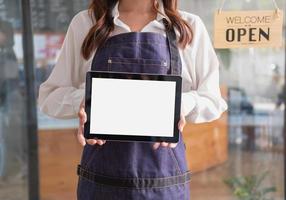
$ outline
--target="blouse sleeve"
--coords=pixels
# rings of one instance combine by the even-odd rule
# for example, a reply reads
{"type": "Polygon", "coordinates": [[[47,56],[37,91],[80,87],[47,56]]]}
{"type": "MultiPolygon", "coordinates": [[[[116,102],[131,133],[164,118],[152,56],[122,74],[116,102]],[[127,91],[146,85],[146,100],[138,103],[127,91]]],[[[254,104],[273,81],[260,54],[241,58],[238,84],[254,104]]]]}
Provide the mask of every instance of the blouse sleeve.
{"type": "Polygon", "coordinates": [[[61,49],[55,65],[48,79],[40,85],[38,102],[40,110],[44,113],[52,117],[64,119],[76,118],[79,106],[84,96],[85,80],[83,80],[84,74],[83,70],[79,70],[81,66],[83,69],[83,64],[84,60],[80,53],[79,39],[74,30],[73,26],[75,26],[74,23],[77,23],[75,17],[69,26],[61,49]]]}
{"type": "Polygon", "coordinates": [[[186,62],[189,73],[192,80],[189,89],[185,88],[184,87],[185,91],[182,97],[184,114],[188,122],[196,123],[209,122],[218,119],[225,110],[227,110],[227,105],[224,99],[222,98],[219,85],[219,63],[210,39],[207,31],[205,26],[200,18],[197,16],[192,25],[193,31],[193,41],[187,48],[184,52],[184,54],[189,54],[184,57],[187,57],[186,62]]]}

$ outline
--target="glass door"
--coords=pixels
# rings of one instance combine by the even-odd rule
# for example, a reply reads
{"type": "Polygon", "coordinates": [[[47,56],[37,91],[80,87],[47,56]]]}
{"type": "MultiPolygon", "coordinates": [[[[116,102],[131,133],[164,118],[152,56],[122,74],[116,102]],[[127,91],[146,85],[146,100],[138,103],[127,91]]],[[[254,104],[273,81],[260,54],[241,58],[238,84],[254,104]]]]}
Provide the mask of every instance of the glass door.
{"type": "Polygon", "coordinates": [[[13,199],[20,199],[24,200],[28,199],[28,173],[27,142],[27,133],[26,112],[25,101],[26,103],[27,98],[24,73],[22,39],[23,37],[22,16],[20,7],[21,3],[19,0],[0,0],[0,83],[0,199],[12,200],[13,199]]]}
{"type": "MultiPolygon", "coordinates": [[[[187,144],[187,153],[190,169],[193,173],[191,184],[192,199],[199,200],[208,200],[214,197],[221,200],[244,199],[285,199],[284,192],[284,138],[283,134],[285,102],[284,84],[285,76],[285,42],[281,48],[264,48],[230,49],[216,50],[221,64],[220,68],[221,90],[228,103],[229,108],[222,118],[212,123],[199,125],[189,124],[185,130],[184,134],[187,144]]],[[[213,35],[214,14],[222,1],[199,0],[185,0],[180,2],[182,8],[200,16],[204,22],[212,39],[213,35]],[[208,12],[204,11],[207,7],[208,12]]],[[[230,0],[225,2],[225,10],[242,10],[273,9],[272,1],[266,0],[248,0],[238,1],[230,0]]],[[[281,9],[285,8],[285,0],[276,0],[281,9]]]]}

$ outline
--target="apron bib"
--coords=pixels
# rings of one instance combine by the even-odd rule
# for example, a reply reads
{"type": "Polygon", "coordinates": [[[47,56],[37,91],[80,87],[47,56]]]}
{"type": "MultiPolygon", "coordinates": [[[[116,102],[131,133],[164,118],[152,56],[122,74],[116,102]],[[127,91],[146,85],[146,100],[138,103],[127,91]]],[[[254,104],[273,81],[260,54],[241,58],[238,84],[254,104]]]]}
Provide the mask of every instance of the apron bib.
{"type": "MultiPolygon", "coordinates": [[[[188,170],[185,155],[185,146],[180,132],[180,138],[177,147],[173,149],[161,147],[157,150],[153,150],[153,143],[108,141],[102,146],[91,146],[87,144],[84,148],[81,163],[78,167],[77,171],[79,178],[77,193],[78,200],[186,200],[190,199],[190,173],[188,170]]],[[[168,30],[167,21],[163,21],[167,29],[165,37],[159,33],[143,32],[133,32],[120,34],[110,37],[102,47],[98,48],[92,62],[91,70],[96,71],[130,72],[137,73],[165,74],[180,75],[182,70],[181,62],[176,42],[176,36],[173,28],[168,30]]]]}

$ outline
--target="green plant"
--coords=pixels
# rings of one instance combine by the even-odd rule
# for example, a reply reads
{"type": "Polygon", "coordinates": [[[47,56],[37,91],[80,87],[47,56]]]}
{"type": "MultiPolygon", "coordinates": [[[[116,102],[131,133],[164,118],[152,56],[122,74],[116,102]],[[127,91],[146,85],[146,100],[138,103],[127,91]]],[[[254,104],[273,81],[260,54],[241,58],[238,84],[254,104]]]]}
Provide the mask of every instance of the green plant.
{"type": "Polygon", "coordinates": [[[275,186],[267,187],[262,186],[262,184],[269,172],[265,172],[260,174],[241,177],[232,177],[223,181],[233,190],[233,194],[240,200],[273,200],[271,199],[273,198],[269,197],[271,192],[272,193],[276,191],[276,187],[275,186]]]}

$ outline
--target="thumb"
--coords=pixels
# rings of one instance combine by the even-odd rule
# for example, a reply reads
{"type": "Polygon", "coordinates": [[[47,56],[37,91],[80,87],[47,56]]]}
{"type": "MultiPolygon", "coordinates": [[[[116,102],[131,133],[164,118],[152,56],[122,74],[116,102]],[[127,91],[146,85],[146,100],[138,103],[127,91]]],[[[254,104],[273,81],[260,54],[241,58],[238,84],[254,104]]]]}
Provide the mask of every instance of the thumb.
{"type": "Polygon", "coordinates": [[[178,124],[178,129],[181,131],[179,132],[183,132],[184,127],[186,123],[184,116],[183,118],[182,116],[178,124]]]}
{"type": "Polygon", "coordinates": [[[77,138],[79,142],[82,146],[85,146],[86,145],[86,141],[82,132],[82,129],[80,128],[78,128],[77,138]]]}

